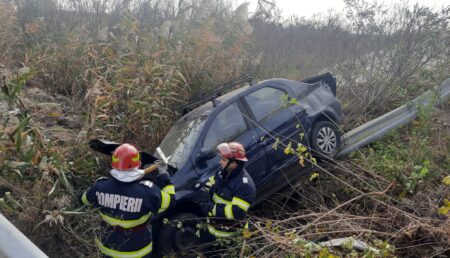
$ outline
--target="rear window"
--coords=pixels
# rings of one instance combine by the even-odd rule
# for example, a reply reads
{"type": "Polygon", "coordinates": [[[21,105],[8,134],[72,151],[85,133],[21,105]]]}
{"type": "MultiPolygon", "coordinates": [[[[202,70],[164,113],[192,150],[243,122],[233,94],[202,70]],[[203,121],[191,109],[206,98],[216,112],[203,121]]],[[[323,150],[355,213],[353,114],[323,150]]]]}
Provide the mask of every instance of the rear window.
{"type": "Polygon", "coordinates": [[[265,87],[246,96],[245,95],[245,99],[249,106],[257,121],[260,121],[269,116],[276,111],[282,108],[282,104],[281,97],[287,93],[284,91],[269,87],[265,87]]]}

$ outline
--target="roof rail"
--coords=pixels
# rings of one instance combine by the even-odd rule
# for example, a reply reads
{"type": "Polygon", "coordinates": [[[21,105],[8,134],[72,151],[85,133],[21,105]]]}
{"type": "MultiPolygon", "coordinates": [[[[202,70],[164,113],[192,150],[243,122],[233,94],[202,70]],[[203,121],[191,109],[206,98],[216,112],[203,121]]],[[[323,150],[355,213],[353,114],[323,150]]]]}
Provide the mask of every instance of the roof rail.
{"type": "Polygon", "coordinates": [[[256,70],[248,73],[244,74],[239,77],[229,81],[223,84],[218,85],[214,90],[198,95],[189,103],[181,107],[183,116],[184,115],[193,109],[207,102],[212,101],[214,106],[217,106],[216,98],[221,96],[225,91],[243,83],[250,83],[251,86],[254,82],[254,77],[256,74],[256,70]]]}

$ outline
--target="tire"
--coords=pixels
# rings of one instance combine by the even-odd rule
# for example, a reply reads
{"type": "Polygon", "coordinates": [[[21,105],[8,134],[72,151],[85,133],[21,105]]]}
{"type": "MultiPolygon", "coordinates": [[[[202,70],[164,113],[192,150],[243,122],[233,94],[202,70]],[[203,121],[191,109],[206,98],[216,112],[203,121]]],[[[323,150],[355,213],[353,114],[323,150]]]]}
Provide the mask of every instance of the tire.
{"type": "Polygon", "coordinates": [[[337,154],[341,147],[341,138],[338,129],[335,124],[329,121],[320,121],[315,123],[312,130],[311,139],[311,146],[320,156],[324,157],[333,158],[337,154]]]}
{"type": "Polygon", "coordinates": [[[169,218],[169,223],[162,225],[159,231],[158,238],[158,247],[159,251],[162,255],[166,255],[176,253],[192,250],[192,248],[200,243],[200,239],[196,235],[197,227],[197,223],[201,220],[198,216],[192,213],[184,212],[179,213],[175,214],[169,218]],[[182,228],[177,227],[178,221],[182,222],[182,228]]]}

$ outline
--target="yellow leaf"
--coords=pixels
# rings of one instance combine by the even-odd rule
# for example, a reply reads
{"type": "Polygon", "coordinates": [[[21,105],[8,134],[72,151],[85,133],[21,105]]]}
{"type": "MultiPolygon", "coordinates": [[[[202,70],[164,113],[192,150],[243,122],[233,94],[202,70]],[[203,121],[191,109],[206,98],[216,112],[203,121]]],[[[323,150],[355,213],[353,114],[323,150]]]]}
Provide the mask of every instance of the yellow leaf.
{"type": "Polygon", "coordinates": [[[311,161],[313,164],[317,164],[317,160],[315,158],[311,158],[311,161]]]}
{"type": "Polygon", "coordinates": [[[306,152],[307,149],[303,144],[299,143],[297,149],[297,150],[299,153],[303,153],[306,152]]]}
{"type": "Polygon", "coordinates": [[[271,220],[267,220],[266,223],[266,229],[270,230],[272,226],[272,221],[271,220]]]}
{"type": "Polygon", "coordinates": [[[291,141],[285,149],[284,148],[284,153],[287,155],[294,152],[293,151],[293,150],[291,146],[291,141]]]}
{"type": "Polygon", "coordinates": [[[244,229],[243,232],[243,238],[246,239],[250,238],[252,236],[252,232],[247,229],[244,229]]]}
{"type": "Polygon", "coordinates": [[[62,116],[62,114],[57,112],[51,112],[47,115],[50,117],[58,117],[62,116]]]}
{"type": "Polygon", "coordinates": [[[444,207],[440,207],[438,212],[439,212],[440,215],[447,215],[450,209],[450,207],[442,206],[444,207]]]}
{"type": "Polygon", "coordinates": [[[450,201],[448,199],[444,199],[443,202],[445,206],[450,207],[450,201]]]}
{"type": "Polygon", "coordinates": [[[34,155],[32,160],[32,164],[36,166],[37,165],[39,164],[39,160],[42,154],[39,150],[37,151],[36,151],[34,155]]]}
{"type": "Polygon", "coordinates": [[[304,160],[303,156],[302,158],[301,156],[299,159],[299,164],[303,167],[305,167],[304,160]]]}
{"type": "Polygon", "coordinates": [[[443,180],[443,183],[446,185],[450,185],[450,176],[446,176],[443,180]]]}
{"type": "Polygon", "coordinates": [[[94,106],[97,107],[98,107],[100,102],[103,102],[106,98],[107,97],[100,96],[96,96],[94,103],[94,106]]]}
{"type": "Polygon", "coordinates": [[[404,191],[402,191],[399,195],[400,198],[403,199],[407,197],[407,193],[404,191]]]}
{"type": "Polygon", "coordinates": [[[415,126],[419,126],[420,124],[420,122],[416,120],[414,120],[410,123],[415,126]]]}
{"type": "Polygon", "coordinates": [[[320,176],[319,175],[317,172],[314,172],[310,177],[310,179],[308,180],[312,181],[320,176]]]}

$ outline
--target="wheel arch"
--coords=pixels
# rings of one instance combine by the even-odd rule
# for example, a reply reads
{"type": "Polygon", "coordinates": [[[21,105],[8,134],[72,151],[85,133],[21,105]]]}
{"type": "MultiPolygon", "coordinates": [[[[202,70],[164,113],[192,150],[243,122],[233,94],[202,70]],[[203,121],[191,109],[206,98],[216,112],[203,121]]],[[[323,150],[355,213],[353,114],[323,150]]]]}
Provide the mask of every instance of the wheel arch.
{"type": "Polygon", "coordinates": [[[342,130],[340,126],[338,117],[332,112],[328,110],[326,110],[321,112],[320,112],[316,115],[312,121],[310,129],[308,133],[308,139],[311,140],[313,129],[316,123],[323,121],[327,121],[332,122],[342,133],[342,130]]]}
{"type": "Polygon", "coordinates": [[[337,126],[339,126],[339,122],[337,117],[333,112],[326,110],[321,112],[315,117],[315,118],[312,124],[314,125],[316,123],[322,121],[328,121],[332,122],[337,126]]]}

